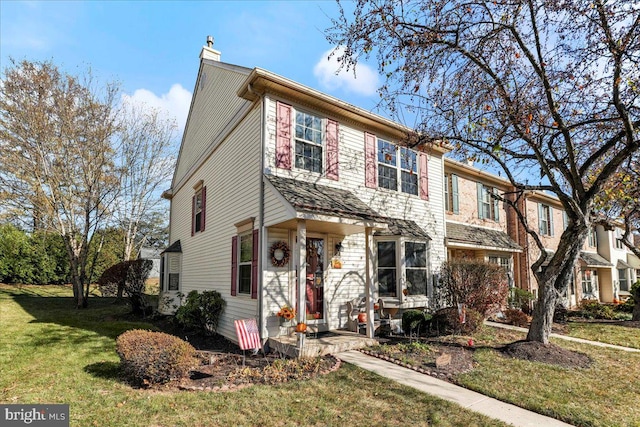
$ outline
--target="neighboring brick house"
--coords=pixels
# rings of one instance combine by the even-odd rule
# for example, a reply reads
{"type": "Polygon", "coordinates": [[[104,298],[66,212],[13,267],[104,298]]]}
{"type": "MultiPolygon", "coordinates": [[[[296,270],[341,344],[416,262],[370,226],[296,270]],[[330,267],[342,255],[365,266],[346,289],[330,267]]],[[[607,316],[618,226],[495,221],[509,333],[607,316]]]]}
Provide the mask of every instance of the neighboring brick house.
{"type": "Polygon", "coordinates": [[[511,186],[508,181],[468,165],[445,157],[444,187],[446,230],[446,242],[448,259],[458,259],[465,258],[478,259],[503,266],[507,272],[510,286],[514,286],[517,280],[515,266],[522,248],[509,234],[509,224],[510,218],[505,204],[491,197],[491,192],[503,195],[511,186]]]}

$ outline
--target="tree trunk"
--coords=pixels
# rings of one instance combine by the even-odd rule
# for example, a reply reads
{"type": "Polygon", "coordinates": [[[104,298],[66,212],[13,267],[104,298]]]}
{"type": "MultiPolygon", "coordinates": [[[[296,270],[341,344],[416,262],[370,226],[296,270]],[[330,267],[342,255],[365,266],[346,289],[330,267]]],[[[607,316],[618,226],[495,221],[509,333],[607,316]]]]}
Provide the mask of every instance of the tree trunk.
{"type": "Polygon", "coordinates": [[[637,286],[634,287],[634,291],[632,295],[633,299],[634,299],[635,303],[632,314],[632,321],[640,321],[640,286],[635,285],[637,286]]]}
{"type": "Polygon", "coordinates": [[[529,331],[527,335],[527,341],[536,341],[545,344],[549,344],[549,338],[552,328],[553,318],[557,300],[557,294],[552,280],[540,285],[538,297],[533,312],[533,316],[529,331]]]}

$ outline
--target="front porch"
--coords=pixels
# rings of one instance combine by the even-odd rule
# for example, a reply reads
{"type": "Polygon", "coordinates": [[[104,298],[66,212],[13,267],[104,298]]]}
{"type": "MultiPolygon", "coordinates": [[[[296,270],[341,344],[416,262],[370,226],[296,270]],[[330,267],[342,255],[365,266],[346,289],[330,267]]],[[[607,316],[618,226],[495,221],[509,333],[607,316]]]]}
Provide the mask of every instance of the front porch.
{"type": "Polygon", "coordinates": [[[289,335],[270,337],[268,342],[270,349],[291,357],[313,357],[342,352],[357,349],[364,348],[379,343],[376,339],[368,338],[364,335],[344,330],[332,330],[328,332],[308,332],[304,334],[293,333],[289,335]],[[302,353],[299,355],[299,335],[303,335],[302,353]]]}

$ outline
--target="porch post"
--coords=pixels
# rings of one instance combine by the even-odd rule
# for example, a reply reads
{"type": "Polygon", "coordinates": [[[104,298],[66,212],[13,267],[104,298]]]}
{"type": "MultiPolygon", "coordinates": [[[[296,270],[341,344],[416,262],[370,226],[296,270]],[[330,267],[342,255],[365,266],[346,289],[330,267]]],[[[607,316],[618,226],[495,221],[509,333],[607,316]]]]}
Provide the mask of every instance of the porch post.
{"type": "Polygon", "coordinates": [[[366,333],[367,337],[372,338],[374,337],[374,286],[373,279],[374,275],[373,268],[374,255],[373,246],[373,227],[365,227],[366,253],[366,257],[365,261],[366,269],[366,312],[367,316],[366,333]]]}
{"type": "MultiPolygon", "coordinates": [[[[306,278],[307,274],[306,251],[306,220],[297,220],[297,254],[298,258],[297,285],[297,321],[300,322],[306,323],[306,301],[305,297],[306,293],[306,278]]],[[[304,342],[304,334],[297,333],[298,356],[302,355],[302,353],[304,342]]]]}

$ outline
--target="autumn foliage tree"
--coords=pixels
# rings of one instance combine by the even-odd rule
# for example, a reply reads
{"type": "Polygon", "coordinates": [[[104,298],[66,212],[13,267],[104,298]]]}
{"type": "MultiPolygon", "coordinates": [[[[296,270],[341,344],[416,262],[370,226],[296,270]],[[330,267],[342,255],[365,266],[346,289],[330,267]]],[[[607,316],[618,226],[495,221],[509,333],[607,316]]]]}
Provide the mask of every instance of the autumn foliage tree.
{"type": "Polygon", "coordinates": [[[387,82],[379,89],[383,106],[398,119],[415,116],[416,133],[406,140],[410,144],[450,143],[461,154],[496,166],[512,183],[515,192],[496,196],[516,209],[519,219],[540,250],[541,256],[531,267],[540,288],[527,339],[547,343],[558,295],[566,288],[576,261],[597,209],[595,198],[639,149],[640,41],[640,9],[630,2],[529,0],[521,1],[407,0],[355,1],[353,13],[343,10],[327,31],[327,39],[338,48],[336,54],[343,67],[353,68],[359,59],[374,57],[387,82]],[[530,225],[525,214],[517,210],[520,199],[533,190],[550,192],[558,197],[568,217],[568,225],[553,256],[546,252],[535,226],[530,225]]]}
{"type": "Polygon", "coordinates": [[[34,228],[56,232],[62,237],[68,257],[76,307],[86,307],[88,297],[87,262],[90,238],[101,223],[118,191],[118,180],[113,168],[111,138],[116,130],[114,110],[117,88],[113,83],[97,87],[90,71],[80,76],[63,73],[51,62],[13,62],[5,69],[0,91],[0,184],[7,203],[24,212],[30,212],[34,220],[34,228]]]}

